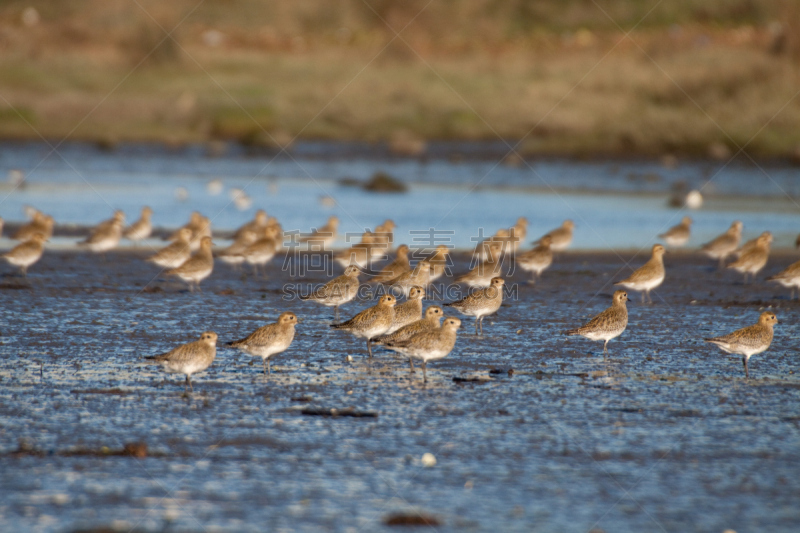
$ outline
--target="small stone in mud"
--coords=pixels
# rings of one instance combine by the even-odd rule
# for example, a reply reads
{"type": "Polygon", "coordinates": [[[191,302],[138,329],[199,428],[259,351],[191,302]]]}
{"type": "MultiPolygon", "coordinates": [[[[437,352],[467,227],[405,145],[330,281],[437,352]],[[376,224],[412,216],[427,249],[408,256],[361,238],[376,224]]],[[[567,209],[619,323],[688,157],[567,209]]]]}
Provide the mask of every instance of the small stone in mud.
{"type": "Polygon", "coordinates": [[[125,443],[123,450],[123,455],[134,456],[132,457],[143,458],[147,457],[147,444],[143,442],[134,442],[130,443],[125,443]]]}
{"type": "Polygon", "coordinates": [[[435,457],[432,453],[427,452],[422,455],[421,462],[423,466],[427,467],[431,467],[435,466],[437,462],[435,457]]]}

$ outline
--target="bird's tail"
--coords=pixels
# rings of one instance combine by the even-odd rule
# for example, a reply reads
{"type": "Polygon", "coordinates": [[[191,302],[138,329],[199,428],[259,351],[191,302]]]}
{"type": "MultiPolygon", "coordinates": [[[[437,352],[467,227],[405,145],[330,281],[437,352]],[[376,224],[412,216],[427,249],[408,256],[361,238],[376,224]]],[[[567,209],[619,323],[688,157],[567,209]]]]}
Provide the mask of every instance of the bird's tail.
{"type": "Polygon", "coordinates": [[[578,328],[574,328],[576,329],[572,329],[564,331],[563,334],[569,336],[575,335],[579,335],[580,333],[578,328]]]}

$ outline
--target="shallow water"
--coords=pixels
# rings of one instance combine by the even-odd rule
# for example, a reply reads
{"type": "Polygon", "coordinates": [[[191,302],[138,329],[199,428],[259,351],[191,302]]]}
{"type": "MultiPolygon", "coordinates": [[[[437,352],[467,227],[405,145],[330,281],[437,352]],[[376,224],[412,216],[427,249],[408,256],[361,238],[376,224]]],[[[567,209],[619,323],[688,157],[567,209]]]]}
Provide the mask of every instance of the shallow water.
{"type": "MultiPolygon", "coordinates": [[[[796,344],[800,305],[779,288],[761,281],[745,286],[734,273],[715,271],[707,259],[681,252],[667,256],[668,279],[648,307],[632,294],[629,328],[603,359],[601,344],[559,334],[607,307],[613,280],[645,260],[645,253],[569,253],[560,255],[538,285],[516,274],[518,300],[507,301],[497,316],[485,321],[485,335],[476,337],[467,318],[453,354],[428,368],[429,384],[409,372],[405,361],[381,350],[369,364],[361,341],[328,328],[332,310],[306,302],[281,300],[287,276],[274,261],[265,280],[241,275],[219,265],[200,293],[188,293],[140,260],[144,252],[113,252],[105,263],[87,254],[53,250],[32,269],[28,280],[5,275],[0,282],[0,530],[70,531],[77,528],[108,526],[118,530],[239,531],[287,530],[381,531],[385,517],[398,512],[436,516],[439,531],[590,531],[796,531],[800,518],[800,385],[796,344]],[[258,360],[221,347],[213,367],[194,378],[194,393],[184,397],[182,379],[144,364],[143,355],[160,353],[213,328],[223,342],[241,337],[289,308],[303,320],[292,348],[274,361],[272,377],[265,379],[258,360]],[[770,350],[751,359],[751,381],[744,381],[740,362],[700,340],[751,324],[766,307],[775,311],[780,321],[770,350]],[[307,416],[300,413],[308,408],[355,408],[378,416],[371,418],[307,416]],[[102,446],[115,451],[132,441],[147,442],[147,458],[104,456],[102,446]],[[420,457],[427,452],[436,456],[436,466],[423,467],[420,457]],[[453,377],[483,377],[487,381],[456,383],[453,377]]],[[[771,274],[797,259],[790,254],[775,254],[763,274],[771,274]]],[[[341,315],[350,316],[371,302],[348,303],[341,315]]],[[[468,260],[459,254],[453,270],[464,272],[468,260]]],[[[323,282],[324,276],[311,272],[309,281],[323,282]]]]}
{"type": "MultiPolygon", "coordinates": [[[[123,209],[132,222],[146,203],[154,208],[154,225],[167,228],[181,226],[195,209],[210,217],[215,230],[232,230],[251,218],[258,207],[279,218],[285,230],[307,231],[324,223],[334,213],[341,219],[340,232],[354,238],[389,217],[398,224],[397,241],[420,246],[430,244],[429,229],[436,229],[436,241],[463,249],[472,248],[481,237],[513,224],[519,215],[528,217],[530,238],[537,237],[571,217],[577,224],[573,248],[607,250],[634,249],[651,246],[658,234],[678,223],[683,215],[690,214],[695,220],[691,245],[698,246],[725,230],[735,218],[744,221],[746,239],[770,229],[775,237],[774,247],[791,247],[800,228],[800,203],[793,198],[800,193],[795,169],[787,166],[759,168],[736,163],[726,166],[705,162],[686,162],[671,170],[648,161],[614,162],[533,161],[532,168],[499,165],[500,150],[496,159],[467,159],[457,162],[445,157],[448,147],[437,150],[444,157],[421,160],[375,157],[372,151],[348,145],[299,145],[291,157],[265,154],[251,156],[235,153],[212,159],[198,149],[168,151],[154,147],[126,147],[107,153],[86,145],[65,145],[55,155],[43,144],[0,144],[0,174],[17,167],[28,175],[24,189],[0,188],[0,216],[10,221],[23,219],[23,205],[33,205],[50,214],[61,224],[90,225],[109,217],[113,209],[123,209]],[[376,194],[338,183],[341,178],[368,179],[376,170],[384,170],[411,186],[406,194],[376,194]],[[672,184],[682,180],[709,193],[703,210],[688,213],[667,206],[672,184]],[[250,209],[238,212],[230,197],[231,188],[243,188],[254,201],[250,209]],[[224,192],[213,196],[205,188],[210,179],[222,179],[224,192]],[[331,195],[338,204],[333,208],[322,207],[318,198],[331,195]],[[189,196],[184,202],[176,199],[175,190],[183,187],[189,196]]],[[[55,239],[51,246],[65,246],[75,241],[55,239]]],[[[478,150],[470,145],[455,145],[452,150],[478,150]]],[[[0,247],[10,247],[10,241],[0,241],[0,247]]],[[[337,245],[347,245],[344,236],[337,245]]]]}

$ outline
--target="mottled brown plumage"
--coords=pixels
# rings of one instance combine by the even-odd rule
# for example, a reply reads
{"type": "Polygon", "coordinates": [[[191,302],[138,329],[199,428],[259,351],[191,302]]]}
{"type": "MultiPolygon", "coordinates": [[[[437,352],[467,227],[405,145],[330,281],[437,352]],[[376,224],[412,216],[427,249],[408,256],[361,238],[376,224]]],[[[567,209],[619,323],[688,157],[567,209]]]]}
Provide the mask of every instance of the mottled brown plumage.
{"type": "MultiPolygon", "coordinates": [[[[551,249],[554,251],[562,251],[568,248],[573,240],[574,224],[573,220],[565,220],[562,224],[562,226],[545,234],[545,236],[551,236],[551,249]]],[[[535,243],[538,244],[541,240],[541,239],[535,243]]]]}
{"type": "Polygon", "coordinates": [[[315,289],[310,295],[300,295],[300,300],[310,300],[325,306],[334,307],[335,313],[335,318],[338,318],[338,307],[354,299],[357,295],[360,284],[358,278],[360,271],[358,267],[354,265],[350,265],[345,270],[344,274],[328,282],[324,285],[315,289]]]}
{"type": "Polygon", "coordinates": [[[298,322],[297,316],[291,312],[283,312],[276,322],[260,327],[244,339],[227,343],[232,347],[237,348],[251,355],[261,357],[265,375],[271,374],[271,368],[270,357],[283,352],[291,345],[295,335],[295,327],[298,322]]]}
{"type": "Polygon", "coordinates": [[[496,277],[491,280],[491,286],[473,292],[464,298],[458,301],[444,304],[445,307],[452,307],[464,315],[476,317],[476,334],[482,333],[482,322],[485,316],[491,315],[497,312],[502,304],[503,296],[503,289],[505,282],[502,278],[496,277]]]}
{"type": "Polygon", "coordinates": [[[127,239],[133,241],[134,243],[149,238],[152,232],[152,217],[153,211],[150,207],[146,206],[142,208],[140,218],[123,231],[123,236],[127,239]]]}
{"type": "Polygon", "coordinates": [[[193,292],[196,287],[199,291],[199,284],[213,272],[213,257],[211,249],[212,243],[211,237],[203,237],[199,251],[197,252],[179,267],[166,272],[165,275],[178,277],[188,284],[189,288],[193,292]]]}
{"type": "Polygon", "coordinates": [[[182,345],[166,353],[145,358],[162,365],[167,372],[176,373],[182,373],[186,375],[186,385],[190,391],[193,390],[191,379],[192,374],[206,370],[214,361],[216,354],[216,348],[217,334],[209,331],[203,333],[199,340],[182,345]]]}
{"type": "Polygon", "coordinates": [[[384,295],[379,300],[378,304],[359,313],[347,321],[339,324],[331,324],[331,328],[347,331],[358,337],[366,339],[369,357],[372,357],[371,346],[372,339],[384,334],[388,331],[392,324],[394,313],[394,307],[396,303],[395,297],[391,295],[384,295]]]}
{"type": "Polygon", "coordinates": [[[769,281],[775,281],[783,286],[791,289],[791,299],[794,299],[795,288],[800,288],[800,261],[797,261],[778,273],[766,279],[769,281]]]}
{"type": "Polygon", "coordinates": [[[686,216],[682,218],[681,223],[671,228],[664,233],[659,235],[658,237],[666,242],[670,247],[682,247],[687,243],[690,237],[692,220],[690,217],[686,216]]]}
{"type": "Polygon", "coordinates": [[[377,338],[372,342],[376,344],[384,344],[396,341],[403,341],[428,328],[438,328],[440,325],[445,312],[437,305],[432,305],[425,310],[425,314],[422,318],[404,326],[393,333],[388,333],[377,338]]]}
{"type": "Polygon", "coordinates": [[[151,262],[163,268],[178,268],[191,257],[191,251],[189,243],[192,234],[190,229],[186,228],[181,228],[178,232],[175,240],[152,256],[145,260],[151,262]]]}
{"type": "Polygon", "coordinates": [[[517,265],[521,268],[526,271],[532,272],[534,280],[540,277],[541,273],[551,265],[553,260],[553,254],[551,248],[552,238],[546,235],[540,239],[538,246],[527,252],[516,255],[515,260],[517,265]]]}
{"type": "Polygon", "coordinates": [[[616,282],[615,285],[621,285],[630,290],[642,291],[642,304],[646,301],[652,302],[650,295],[650,291],[660,285],[663,281],[665,277],[665,270],[663,260],[665,249],[661,244],[655,244],[652,249],[651,259],[641,267],[636,270],[626,279],[616,282]]]}
{"type": "Polygon", "coordinates": [[[619,336],[625,331],[628,323],[628,314],[626,304],[629,300],[626,292],[622,290],[616,290],[612,297],[612,306],[608,308],[593,318],[585,325],[565,332],[568,335],[580,335],[591,340],[604,340],[604,354],[607,353],[607,345],[610,340],[619,336]]]}
{"type": "Polygon", "coordinates": [[[748,281],[748,275],[752,278],[766,265],[769,256],[771,243],[773,239],[771,233],[765,232],[755,240],[755,243],[750,246],[741,254],[737,260],[729,264],[727,267],[735,270],[743,274],[745,283],[748,281]]]}
{"type": "Polygon", "coordinates": [[[715,344],[727,353],[742,355],[742,359],[746,377],[749,378],[748,361],[751,356],[764,352],[769,348],[773,338],[773,325],[779,322],[774,312],[766,311],[760,314],[758,322],[754,325],[743,328],[727,335],[705,339],[705,341],[715,344]]]}
{"type": "Polygon", "coordinates": [[[393,261],[381,269],[371,280],[372,281],[378,283],[384,283],[393,280],[402,274],[411,270],[408,255],[409,249],[407,245],[403,244],[397,248],[396,257],[393,261]]]}
{"type": "Polygon", "coordinates": [[[734,221],[729,229],[724,233],[701,247],[702,251],[711,258],[719,260],[719,267],[723,268],[725,259],[736,251],[740,243],[743,226],[742,222],[738,221],[734,221]]]}
{"type": "Polygon", "coordinates": [[[406,302],[395,306],[394,311],[394,316],[392,324],[387,334],[391,333],[406,325],[418,320],[422,318],[422,301],[425,297],[425,290],[421,287],[413,287],[409,292],[408,298],[406,302]]]}
{"type": "Polygon", "coordinates": [[[23,276],[27,276],[27,269],[38,261],[42,256],[44,249],[44,243],[47,239],[46,236],[40,233],[36,233],[27,241],[20,243],[2,256],[9,264],[19,267],[23,276]]]}
{"type": "Polygon", "coordinates": [[[386,345],[389,349],[399,352],[409,357],[410,368],[413,373],[413,358],[421,359],[423,370],[423,382],[427,382],[427,375],[426,370],[427,362],[441,359],[447,356],[454,348],[457,338],[457,331],[461,324],[459,318],[447,317],[440,328],[427,329],[405,340],[393,342],[386,345]]]}

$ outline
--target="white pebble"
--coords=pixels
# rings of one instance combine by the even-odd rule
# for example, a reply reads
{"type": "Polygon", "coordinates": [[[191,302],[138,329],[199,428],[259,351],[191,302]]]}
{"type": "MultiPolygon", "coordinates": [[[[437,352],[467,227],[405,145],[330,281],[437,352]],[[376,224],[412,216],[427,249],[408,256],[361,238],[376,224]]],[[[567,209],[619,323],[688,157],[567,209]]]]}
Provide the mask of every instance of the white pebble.
{"type": "Polygon", "coordinates": [[[430,453],[427,452],[422,455],[421,462],[423,466],[428,467],[432,467],[436,465],[436,459],[434,455],[430,453]]]}

